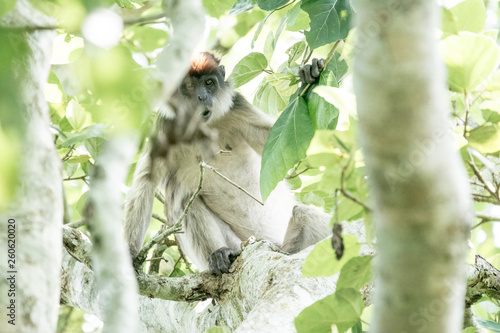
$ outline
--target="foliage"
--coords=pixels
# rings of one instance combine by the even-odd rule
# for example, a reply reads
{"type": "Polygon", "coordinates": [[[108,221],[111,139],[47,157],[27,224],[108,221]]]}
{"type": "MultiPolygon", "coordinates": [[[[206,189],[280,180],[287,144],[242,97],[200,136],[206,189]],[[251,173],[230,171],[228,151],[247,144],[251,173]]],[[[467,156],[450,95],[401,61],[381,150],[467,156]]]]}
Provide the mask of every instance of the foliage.
{"type": "MultiPolygon", "coordinates": [[[[351,27],[352,11],[349,0],[202,0],[210,20],[204,48],[216,48],[222,57],[234,86],[253,99],[254,104],[277,119],[263,151],[261,178],[262,196],[265,200],[279,182],[288,181],[302,202],[314,205],[332,214],[334,222],[362,220],[370,228],[369,199],[362,154],[356,144],[356,101],[349,87],[352,58],[354,54],[353,43],[356,33],[351,27]],[[316,83],[309,87],[299,85],[298,68],[314,58],[327,58],[327,66],[316,83]]],[[[50,73],[45,88],[45,95],[50,107],[51,130],[63,167],[69,221],[80,219],[89,184],[88,179],[103,143],[112,131],[140,131],[146,135],[151,125],[153,102],[159,92],[160,85],[155,76],[156,58],[173,32],[161,16],[162,2],[158,0],[63,0],[31,1],[41,11],[56,18],[58,27],[50,73]],[[115,27],[108,25],[95,26],[98,35],[82,31],[82,26],[97,8],[111,8],[124,25],[117,38],[104,48],[96,46],[93,39],[107,35],[115,27]]],[[[454,136],[471,178],[476,210],[484,215],[500,216],[498,192],[500,185],[500,72],[498,68],[499,50],[496,31],[486,22],[486,10],[482,0],[467,0],[443,10],[440,47],[447,67],[454,136]]],[[[304,262],[303,273],[306,277],[336,274],[340,276],[336,292],[305,309],[294,321],[299,332],[330,332],[333,324],[341,332],[367,330],[362,300],[359,291],[371,278],[371,257],[359,256],[361,241],[352,236],[345,236],[346,252],[340,261],[335,260],[329,239],[319,243],[304,262]]],[[[0,114],[0,150],[4,153],[0,166],[0,204],[11,200],[15,186],[20,138],[13,137],[13,131],[23,120],[7,111],[0,114]]],[[[10,86],[11,65],[17,54],[24,51],[11,32],[0,29],[0,44],[13,46],[0,52],[0,107],[4,110],[19,108],[15,87],[10,86]]],[[[491,223],[485,223],[472,230],[473,248],[499,267],[500,260],[491,257],[499,250],[492,234],[500,239],[500,230],[491,223]]],[[[164,251],[160,273],[169,276],[181,276],[192,271],[189,262],[182,257],[174,245],[164,251]]],[[[498,332],[498,302],[485,298],[472,307],[480,324],[492,332],[498,332]]],[[[10,12],[15,4],[14,0],[0,3],[0,16],[10,12]]],[[[162,224],[153,218],[150,237],[162,224]]],[[[155,201],[154,213],[162,215],[161,203],[155,201]]],[[[208,332],[225,332],[227,328],[213,327],[208,332]]],[[[127,183],[131,182],[132,166],[127,183]]],[[[367,243],[373,238],[368,232],[367,243]]]]}

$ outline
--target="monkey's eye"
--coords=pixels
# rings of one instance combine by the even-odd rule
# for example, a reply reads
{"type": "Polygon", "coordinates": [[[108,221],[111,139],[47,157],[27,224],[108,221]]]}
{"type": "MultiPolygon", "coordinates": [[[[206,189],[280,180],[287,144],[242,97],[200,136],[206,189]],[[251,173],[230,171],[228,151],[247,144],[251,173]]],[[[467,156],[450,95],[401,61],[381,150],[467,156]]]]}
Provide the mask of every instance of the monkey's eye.
{"type": "Polygon", "coordinates": [[[210,79],[209,78],[206,82],[207,87],[208,86],[211,86],[213,83],[214,82],[210,79]]]}

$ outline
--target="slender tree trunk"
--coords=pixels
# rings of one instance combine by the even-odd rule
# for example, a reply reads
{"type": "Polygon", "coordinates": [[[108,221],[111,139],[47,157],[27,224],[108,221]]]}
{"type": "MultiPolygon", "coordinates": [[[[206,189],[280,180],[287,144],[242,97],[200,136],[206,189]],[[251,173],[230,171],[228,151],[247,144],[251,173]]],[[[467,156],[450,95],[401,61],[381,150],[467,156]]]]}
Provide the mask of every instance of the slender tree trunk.
{"type": "Polygon", "coordinates": [[[56,153],[49,129],[49,119],[48,106],[44,98],[43,89],[49,73],[52,42],[55,35],[55,31],[43,31],[25,32],[15,28],[21,26],[46,25],[54,22],[33,9],[27,0],[18,0],[14,11],[1,20],[2,26],[7,28],[1,30],[2,44],[2,60],[12,58],[9,84],[15,91],[18,109],[0,110],[19,120],[19,125],[14,132],[10,132],[13,138],[17,135],[20,141],[19,174],[17,193],[14,201],[8,204],[8,208],[0,213],[0,224],[2,228],[0,235],[0,268],[2,276],[0,283],[1,315],[0,332],[55,332],[59,303],[61,256],[62,251],[61,232],[63,211],[61,162],[56,153]],[[9,227],[9,231],[15,231],[15,257],[15,262],[7,261],[7,225],[16,227],[9,227]],[[12,304],[16,305],[14,310],[6,308],[12,304]],[[14,319],[15,326],[6,321],[14,319]],[[9,314],[15,313],[15,317],[5,315],[9,314]]]}
{"type": "Polygon", "coordinates": [[[454,146],[449,123],[444,68],[438,53],[436,35],[439,18],[439,9],[435,1],[421,0],[359,0],[357,4],[357,39],[354,69],[355,91],[357,96],[361,142],[365,155],[375,208],[374,215],[378,248],[375,287],[375,312],[371,332],[448,332],[461,332],[464,308],[466,243],[472,214],[469,191],[463,166],[454,146]]]}

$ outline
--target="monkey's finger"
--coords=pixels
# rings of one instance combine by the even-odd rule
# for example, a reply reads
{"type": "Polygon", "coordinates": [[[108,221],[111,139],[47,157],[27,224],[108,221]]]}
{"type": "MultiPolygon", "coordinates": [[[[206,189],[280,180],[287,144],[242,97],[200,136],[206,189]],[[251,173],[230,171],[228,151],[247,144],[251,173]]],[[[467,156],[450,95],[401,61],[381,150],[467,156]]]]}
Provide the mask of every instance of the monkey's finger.
{"type": "Polygon", "coordinates": [[[319,71],[322,71],[325,67],[325,59],[321,59],[319,60],[318,61],[318,67],[319,71]]]}
{"type": "Polygon", "coordinates": [[[302,69],[301,67],[299,70],[300,81],[304,83],[306,82],[304,71],[303,67],[302,69]]]}
{"type": "Polygon", "coordinates": [[[320,73],[318,66],[318,59],[314,58],[312,61],[311,72],[312,77],[317,78],[319,77],[320,73]]]}
{"type": "Polygon", "coordinates": [[[303,71],[304,69],[305,82],[309,84],[311,84],[315,82],[315,77],[314,79],[311,75],[311,65],[305,65],[303,71]]]}

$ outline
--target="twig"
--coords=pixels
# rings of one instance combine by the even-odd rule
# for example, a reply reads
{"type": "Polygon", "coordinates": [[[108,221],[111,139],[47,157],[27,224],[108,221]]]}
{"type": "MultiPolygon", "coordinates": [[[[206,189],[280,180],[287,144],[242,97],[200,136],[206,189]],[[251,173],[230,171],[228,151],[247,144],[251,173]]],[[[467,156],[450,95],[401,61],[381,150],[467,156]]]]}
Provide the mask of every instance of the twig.
{"type": "MultiPolygon", "coordinates": [[[[13,32],[31,32],[39,30],[65,30],[65,26],[55,25],[40,26],[34,25],[36,26],[20,26],[14,27],[0,26],[0,29],[4,29],[13,32]]],[[[156,21],[160,19],[165,18],[165,13],[161,13],[153,14],[151,15],[137,18],[124,20],[124,25],[128,26],[130,25],[146,23],[157,23],[156,21]]]]}
{"type": "Polygon", "coordinates": [[[165,200],[162,193],[158,191],[155,191],[155,198],[161,202],[163,205],[165,202],[165,200]]]}
{"type": "Polygon", "coordinates": [[[311,169],[310,167],[306,167],[306,168],[298,172],[295,171],[294,173],[290,175],[285,177],[285,179],[291,179],[295,178],[311,169]]]}
{"type": "MultiPolygon", "coordinates": [[[[329,52],[325,61],[324,68],[328,67],[327,66],[327,65],[332,58],[334,53],[341,41],[342,40],[338,40],[333,46],[331,50],[329,52]]],[[[304,89],[301,93],[300,96],[303,96],[308,89],[312,84],[308,83],[304,89]]],[[[311,53],[312,55],[312,52],[311,53]]]]}
{"type": "Polygon", "coordinates": [[[490,222],[500,222],[500,217],[493,216],[489,216],[484,214],[481,214],[477,213],[475,217],[481,219],[481,221],[475,225],[471,227],[471,230],[485,223],[490,222]]]}
{"type": "Polygon", "coordinates": [[[465,114],[464,125],[464,129],[463,134],[464,138],[466,138],[467,132],[467,128],[469,115],[470,109],[469,99],[469,95],[465,90],[464,95],[465,109],[466,113],[465,114]]]}
{"type": "Polygon", "coordinates": [[[67,224],[66,225],[66,226],[77,229],[87,224],[87,221],[84,219],[79,219],[74,221],[73,221],[67,224]]]}
{"type": "Polygon", "coordinates": [[[84,180],[89,176],[85,175],[83,176],[77,177],[71,178],[73,177],[64,178],[63,181],[67,181],[80,180],[84,180]]]}
{"type": "Polygon", "coordinates": [[[165,18],[165,14],[166,13],[162,12],[161,13],[153,14],[146,16],[130,19],[128,19],[124,20],[124,25],[130,25],[148,23],[152,21],[151,23],[156,23],[155,21],[165,18]]]}
{"type": "Polygon", "coordinates": [[[64,162],[69,159],[72,155],[75,145],[71,145],[69,148],[69,150],[66,154],[62,159],[62,162],[64,162]]]}
{"type": "Polygon", "coordinates": [[[485,189],[486,189],[497,202],[497,203],[500,202],[500,199],[497,194],[495,190],[491,189],[490,187],[481,174],[480,170],[479,170],[475,164],[472,156],[470,152],[469,151],[470,161],[466,161],[471,168],[473,172],[481,183],[484,184],[485,189]]]}
{"type": "Polygon", "coordinates": [[[265,204],[255,197],[242,187],[231,180],[219,172],[213,167],[209,165],[204,162],[201,162],[201,165],[211,170],[220,177],[227,181],[229,183],[234,186],[240,190],[259,203],[259,204],[263,205],[265,204]]]}
{"type": "Polygon", "coordinates": [[[148,241],[141,250],[133,262],[134,269],[137,271],[141,271],[141,268],[145,260],[146,260],[147,254],[152,247],[159,242],[170,235],[181,232],[183,228],[182,227],[182,223],[186,216],[191,206],[201,190],[203,182],[204,176],[204,162],[200,162],[200,178],[199,182],[198,187],[189,200],[182,214],[177,221],[177,222],[170,227],[164,230],[159,232],[148,241]]]}
{"type": "Polygon", "coordinates": [[[161,223],[166,224],[168,223],[166,219],[155,213],[154,214],[153,212],[152,217],[155,219],[161,222],[161,223]]]}
{"type": "Polygon", "coordinates": [[[343,167],[341,174],[341,186],[340,190],[343,195],[347,198],[361,206],[368,212],[372,211],[373,210],[364,203],[353,196],[345,189],[344,181],[345,175],[345,173],[350,163],[350,159],[347,164],[343,167]]]}
{"type": "Polygon", "coordinates": [[[178,247],[178,250],[180,255],[180,259],[185,263],[186,267],[186,268],[190,273],[194,273],[194,270],[191,268],[192,264],[186,257],[185,254],[181,248],[182,247],[178,247]]]}

